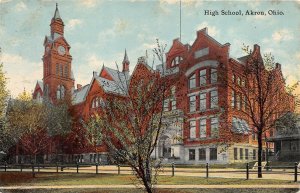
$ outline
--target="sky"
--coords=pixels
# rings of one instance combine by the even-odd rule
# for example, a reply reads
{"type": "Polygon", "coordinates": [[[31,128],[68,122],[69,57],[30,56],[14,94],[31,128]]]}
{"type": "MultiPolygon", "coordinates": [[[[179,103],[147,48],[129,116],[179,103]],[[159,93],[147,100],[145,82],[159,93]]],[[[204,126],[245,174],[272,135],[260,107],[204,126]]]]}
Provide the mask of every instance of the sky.
{"type": "MultiPolygon", "coordinates": [[[[138,57],[145,55],[146,49],[151,61],[152,50],[155,46],[157,37],[163,43],[167,45],[167,50],[171,47],[172,41],[180,36],[180,8],[178,0],[122,0],[111,1],[91,0],[67,0],[63,1],[41,0],[0,0],[0,40],[1,54],[0,59],[3,64],[8,80],[8,87],[13,98],[25,89],[32,92],[37,80],[42,80],[42,58],[44,50],[43,43],[45,36],[50,34],[50,22],[54,14],[56,1],[58,5],[60,15],[65,25],[65,38],[71,46],[71,54],[73,58],[72,67],[75,79],[75,85],[78,83],[84,85],[91,81],[93,71],[99,72],[103,64],[116,70],[116,63],[121,66],[126,48],[130,62],[130,69],[132,73],[138,57]]],[[[237,58],[245,55],[242,50],[243,44],[251,46],[259,44],[263,53],[272,53],[276,61],[282,64],[283,75],[287,78],[287,83],[291,84],[300,79],[300,1],[212,1],[198,1],[182,0],[182,15],[181,42],[192,44],[196,37],[196,31],[208,27],[208,34],[222,44],[230,42],[230,56],[237,58]],[[285,15],[245,15],[247,10],[268,12],[270,9],[285,15]],[[244,14],[243,16],[221,15],[222,10],[234,12],[241,10],[244,14]],[[218,11],[218,16],[205,15],[205,10],[218,11]]]]}

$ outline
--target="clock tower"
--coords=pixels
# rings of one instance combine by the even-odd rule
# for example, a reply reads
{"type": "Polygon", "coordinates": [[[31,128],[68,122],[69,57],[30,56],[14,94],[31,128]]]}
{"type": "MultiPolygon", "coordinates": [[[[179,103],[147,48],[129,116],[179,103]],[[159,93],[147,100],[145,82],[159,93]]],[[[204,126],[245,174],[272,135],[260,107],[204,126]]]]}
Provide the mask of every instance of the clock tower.
{"type": "Polygon", "coordinates": [[[72,67],[71,63],[72,61],[72,57],[69,52],[71,47],[70,46],[64,37],[64,24],[60,16],[57,4],[56,5],[55,12],[50,25],[50,36],[46,36],[44,42],[44,54],[42,59],[43,61],[43,73],[44,97],[50,99],[50,101],[55,102],[68,96],[71,96],[74,85],[74,79],[72,73],[72,67]]]}

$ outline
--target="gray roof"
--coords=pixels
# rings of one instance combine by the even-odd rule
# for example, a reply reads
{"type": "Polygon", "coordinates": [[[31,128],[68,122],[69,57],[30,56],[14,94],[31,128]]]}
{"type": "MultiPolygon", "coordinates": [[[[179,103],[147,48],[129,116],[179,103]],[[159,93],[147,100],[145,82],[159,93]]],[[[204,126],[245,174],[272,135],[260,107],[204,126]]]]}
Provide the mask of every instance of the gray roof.
{"type": "Polygon", "coordinates": [[[95,77],[95,78],[97,81],[101,86],[104,90],[105,92],[118,94],[125,95],[127,92],[127,88],[126,83],[125,85],[122,81],[122,84],[120,81],[116,82],[118,81],[113,81],[100,77],[95,77]]]}
{"type": "Polygon", "coordinates": [[[52,37],[52,35],[48,36],[46,36],[46,40],[51,43],[52,43],[57,39],[63,36],[57,33],[54,33],[52,37]]]}
{"type": "Polygon", "coordinates": [[[88,84],[84,86],[80,89],[76,89],[73,94],[73,104],[78,104],[84,101],[85,100],[85,96],[89,88],[89,84],[88,84]]]}
{"type": "Polygon", "coordinates": [[[43,81],[39,81],[39,79],[37,82],[42,91],[43,91],[43,81]]]}
{"type": "MultiPolygon", "coordinates": [[[[108,67],[104,67],[106,66],[102,67],[106,70],[113,79],[116,84],[119,85],[120,85],[125,88],[127,86],[126,81],[128,82],[129,80],[129,73],[128,71],[122,72],[121,72],[117,70],[112,69],[108,67]]],[[[103,77],[102,79],[104,79],[103,77]]],[[[107,81],[109,81],[108,79],[107,81]]]]}
{"type": "Polygon", "coordinates": [[[246,63],[247,59],[248,59],[249,55],[245,55],[247,56],[244,56],[236,59],[244,63],[246,63]]]}
{"type": "Polygon", "coordinates": [[[58,4],[56,2],[56,9],[54,15],[54,17],[52,18],[57,19],[61,19],[58,8],[58,4]]]}

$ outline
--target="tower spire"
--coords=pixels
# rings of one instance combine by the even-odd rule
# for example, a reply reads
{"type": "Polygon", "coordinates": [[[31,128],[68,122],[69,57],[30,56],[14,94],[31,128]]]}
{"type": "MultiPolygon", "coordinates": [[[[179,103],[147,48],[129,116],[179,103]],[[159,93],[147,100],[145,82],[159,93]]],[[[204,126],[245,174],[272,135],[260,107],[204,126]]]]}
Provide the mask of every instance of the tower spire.
{"type": "Polygon", "coordinates": [[[61,19],[58,8],[58,3],[56,3],[56,7],[54,15],[54,17],[52,18],[57,19],[61,19]]]}
{"type": "Polygon", "coordinates": [[[129,61],[126,49],[125,48],[125,52],[123,62],[122,61],[123,67],[123,71],[122,69],[123,73],[125,71],[129,71],[129,67],[130,61],[129,61]]]}

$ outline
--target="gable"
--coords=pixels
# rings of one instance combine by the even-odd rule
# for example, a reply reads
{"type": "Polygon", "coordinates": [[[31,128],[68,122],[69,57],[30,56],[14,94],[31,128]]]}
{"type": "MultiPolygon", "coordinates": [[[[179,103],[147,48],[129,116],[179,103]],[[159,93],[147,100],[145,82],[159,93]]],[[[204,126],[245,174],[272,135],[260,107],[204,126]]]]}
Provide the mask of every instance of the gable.
{"type": "Polygon", "coordinates": [[[113,80],[113,79],[111,75],[109,74],[105,68],[102,68],[102,69],[99,76],[108,80],[114,81],[113,80]]]}

